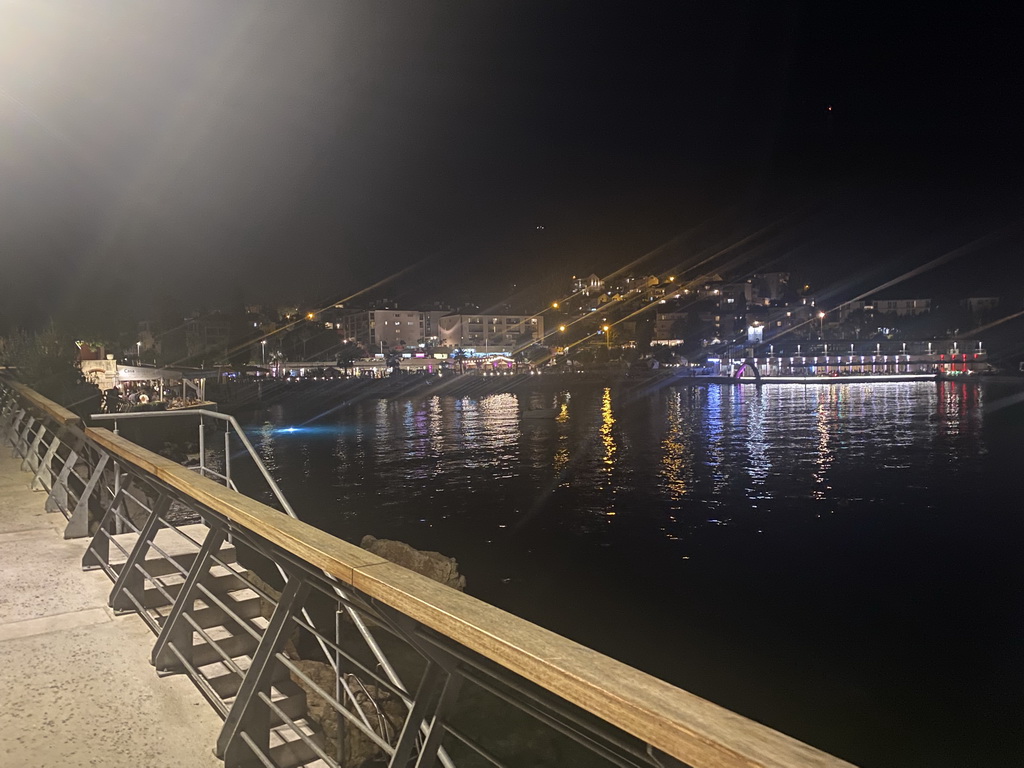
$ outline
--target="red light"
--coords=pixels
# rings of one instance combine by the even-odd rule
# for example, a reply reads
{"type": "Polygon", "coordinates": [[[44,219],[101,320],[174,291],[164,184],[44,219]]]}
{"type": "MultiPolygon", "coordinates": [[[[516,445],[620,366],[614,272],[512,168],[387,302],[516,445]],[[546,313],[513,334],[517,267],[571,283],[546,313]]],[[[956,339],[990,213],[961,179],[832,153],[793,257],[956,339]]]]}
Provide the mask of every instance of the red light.
{"type": "Polygon", "coordinates": [[[945,356],[943,352],[941,355],[940,353],[940,360],[944,360],[945,356]]]}
{"type": "Polygon", "coordinates": [[[977,354],[979,353],[974,353],[973,357],[976,359],[977,359],[979,355],[977,354]]]}

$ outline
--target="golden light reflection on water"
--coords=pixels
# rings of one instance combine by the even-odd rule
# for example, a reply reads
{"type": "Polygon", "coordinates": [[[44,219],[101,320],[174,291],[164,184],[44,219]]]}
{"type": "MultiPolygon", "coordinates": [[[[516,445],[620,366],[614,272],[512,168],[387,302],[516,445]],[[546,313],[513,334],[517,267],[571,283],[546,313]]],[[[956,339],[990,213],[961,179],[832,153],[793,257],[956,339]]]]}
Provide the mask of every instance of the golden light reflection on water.
{"type": "Polygon", "coordinates": [[[611,472],[614,467],[617,447],[613,430],[615,422],[612,406],[611,393],[611,388],[605,387],[602,396],[600,437],[604,451],[603,458],[603,463],[606,475],[610,476],[611,472]]]}
{"type": "Polygon", "coordinates": [[[813,475],[815,487],[811,494],[813,499],[824,499],[829,488],[827,475],[834,462],[834,451],[831,446],[832,440],[831,431],[835,426],[838,419],[839,405],[843,387],[828,386],[818,393],[818,401],[816,411],[817,452],[814,460],[815,468],[813,475]]]}
{"type": "Polygon", "coordinates": [[[664,486],[672,498],[679,498],[686,495],[690,491],[693,484],[694,458],[691,435],[687,426],[688,422],[682,408],[682,393],[677,390],[669,397],[667,405],[667,415],[668,427],[666,436],[662,442],[661,473],[664,486]]]}

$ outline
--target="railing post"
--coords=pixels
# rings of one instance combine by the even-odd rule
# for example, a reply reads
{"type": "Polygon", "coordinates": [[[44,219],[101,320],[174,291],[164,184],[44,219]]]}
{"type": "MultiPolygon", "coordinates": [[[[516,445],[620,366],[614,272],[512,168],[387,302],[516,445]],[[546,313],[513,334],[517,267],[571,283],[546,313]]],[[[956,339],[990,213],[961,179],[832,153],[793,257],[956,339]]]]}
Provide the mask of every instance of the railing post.
{"type": "Polygon", "coordinates": [[[58,450],[62,443],[61,438],[63,427],[52,431],[52,438],[30,484],[31,490],[51,490],[54,482],[54,473],[52,469],[52,464],[58,450]]]}
{"type": "Polygon", "coordinates": [[[199,469],[199,474],[205,477],[205,437],[204,420],[202,416],[200,416],[198,431],[199,430],[198,438],[199,448],[199,460],[200,464],[199,469]]]}
{"type": "Polygon", "coordinates": [[[115,509],[119,505],[122,492],[122,488],[117,488],[114,493],[105,513],[99,522],[95,533],[83,556],[82,563],[83,570],[92,570],[96,568],[102,568],[106,569],[109,564],[109,536],[116,532],[116,526],[110,525],[111,519],[115,514],[115,509]]]}
{"type": "MultiPolygon", "coordinates": [[[[114,466],[113,495],[112,501],[116,500],[119,501],[122,495],[122,481],[121,468],[119,463],[115,462],[114,466]]],[[[120,534],[125,532],[125,527],[124,520],[119,516],[114,516],[114,534],[120,534]]],[[[112,502],[111,509],[115,506],[112,502]]]]}
{"type": "Polygon", "coordinates": [[[35,472],[38,468],[40,460],[38,452],[42,440],[47,431],[46,420],[39,420],[38,424],[39,428],[30,446],[28,446],[26,454],[22,464],[22,470],[35,472]]]}
{"type": "Polygon", "coordinates": [[[18,434],[15,446],[16,455],[24,459],[28,456],[28,436],[37,420],[35,416],[30,415],[25,428],[18,434]]]}
{"type": "Polygon", "coordinates": [[[284,585],[279,601],[230,710],[218,740],[215,754],[224,760],[225,768],[245,768],[265,765],[263,761],[255,755],[242,737],[243,732],[265,754],[269,748],[270,710],[260,694],[269,695],[277,652],[284,644],[292,617],[301,606],[311,588],[303,577],[292,574],[284,585]]]}
{"type": "MultiPolygon", "coordinates": [[[[419,756],[415,764],[416,768],[432,768],[437,760],[440,747],[445,733],[444,720],[452,709],[457,699],[464,679],[457,669],[450,669],[444,683],[436,705],[433,710],[433,715],[427,728],[426,738],[421,746],[419,756]]],[[[401,764],[395,763],[396,768],[401,764]]]]}
{"type": "Polygon", "coordinates": [[[230,443],[230,438],[231,428],[229,423],[225,429],[224,438],[224,457],[225,469],[224,473],[226,478],[226,483],[227,487],[232,487],[231,474],[230,443]]]}
{"type": "Polygon", "coordinates": [[[70,516],[68,505],[68,492],[67,483],[70,474],[78,460],[79,455],[77,450],[71,449],[64,464],[53,483],[44,506],[45,511],[49,513],[58,512],[70,516]]]}
{"type": "Polygon", "coordinates": [[[88,535],[89,523],[89,502],[101,478],[109,457],[104,451],[101,455],[88,480],[81,496],[78,500],[68,522],[64,532],[64,539],[83,538],[88,535]]]}
{"type": "Polygon", "coordinates": [[[416,741],[420,734],[420,726],[427,715],[429,705],[433,699],[441,683],[443,670],[436,662],[428,660],[427,666],[422,676],[415,695],[396,745],[395,749],[388,766],[405,766],[411,757],[416,741]]]}
{"type": "MultiPolygon", "coordinates": [[[[402,744],[410,744],[421,738],[426,740],[416,764],[417,768],[425,768],[433,765],[435,759],[439,759],[445,768],[452,768],[454,763],[441,745],[444,730],[441,721],[454,703],[464,679],[458,669],[458,662],[448,654],[416,639],[413,633],[418,623],[414,620],[389,606],[377,605],[380,616],[394,631],[428,660],[428,668],[425,672],[415,699],[405,701],[410,711],[390,765],[399,768],[405,765],[398,757],[402,750],[409,749],[402,744]],[[434,709],[429,724],[425,718],[431,712],[423,708],[433,700],[439,680],[433,679],[428,686],[424,684],[431,665],[448,674],[441,688],[441,697],[434,709]],[[426,758],[427,744],[432,744],[431,754],[426,758]],[[421,701],[421,694],[426,694],[426,699],[421,701]],[[411,716],[416,709],[416,717],[411,716]]],[[[406,752],[406,760],[410,753],[406,752]]]]}
{"type": "Polygon", "coordinates": [[[210,529],[194,562],[166,619],[152,651],[151,662],[160,674],[168,674],[184,671],[182,657],[186,663],[192,664],[193,642],[193,628],[182,615],[193,608],[198,586],[209,570],[212,557],[219,549],[225,538],[225,530],[218,526],[210,529]]]}
{"type": "Polygon", "coordinates": [[[17,456],[17,452],[19,429],[21,422],[26,414],[26,410],[16,405],[15,416],[10,425],[8,432],[8,437],[12,444],[12,457],[17,456]]]}
{"type": "Polygon", "coordinates": [[[11,391],[4,389],[3,394],[2,407],[0,407],[0,439],[7,439],[10,429],[14,411],[17,405],[16,399],[11,391]]]}
{"type": "Polygon", "coordinates": [[[138,567],[144,562],[151,543],[162,523],[161,516],[165,514],[170,504],[170,496],[162,492],[140,534],[136,543],[125,563],[109,596],[108,603],[115,613],[125,613],[137,610],[136,602],[132,601],[129,595],[135,598],[138,605],[142,605],[145,586],[144,576],[138,567]]]}

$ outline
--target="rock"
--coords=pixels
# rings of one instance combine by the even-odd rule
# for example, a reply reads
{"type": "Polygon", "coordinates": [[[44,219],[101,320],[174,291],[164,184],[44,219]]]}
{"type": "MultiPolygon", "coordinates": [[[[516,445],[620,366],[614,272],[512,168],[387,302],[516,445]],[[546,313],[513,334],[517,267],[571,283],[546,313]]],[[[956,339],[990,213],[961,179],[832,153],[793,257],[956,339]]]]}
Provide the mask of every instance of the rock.
{"type": "MultiPolygon", "coordinates": [[[[263,618],[269,621],[282,593],[272,586],[250,569],[239,574],[243,579],[253,585],[259,597],[260,607],[260,613],[263,618]],[[263,596],[265,593],[276,602],[271,602],[263,596]]],[[[299,658],[297,647],[299,636],[299,627],[293,624],[287,635],[283,648],[284,654],[293,659],[299,658]]]]}
{"type": "MultiPolygon", "coordinates": [[[[325,751],[331,755],[337,755],[338,745],[338,718],[332,706],[299,676],[292,672],[291,679],[306,692],[307,717],[319,724],[322,729],[326,743],[325,751]]],[[[322,662],[301,659],[293,661],[294,665],[326,692],[333,693],[335,689],[335,675],[331,666],[322,662]]]]}
{"type": "Polygon", "coordinates": [[[465,591],[466,581],[464,576],[459,574],[457,561],[453,558],[445,556],[435,551],[420,551],[401,541],[381,539],[368,535],[362,539],[360,546],[392,562],[414,571],[431,579],[460,591],[465,591]]]}
{"type": "Polygon", "coordinates": [[[163,448],[159,451],[159,455],[163,456],[179,464],[185,465],[189,459],[188,453],[178,444],[170,442],[164,442],[163,448]]]}
{"type": "MultiPolygon", "coordinates": [[[[367,765],[374,765],[384,755],[375,743],[345,718],[343,722],[344,731],[339,754],[339,716],[331,705],[305,681],[292,672],[292,680],[307,693],[307,716],[321,726],[325,740],[327,754],[340,757],[339,764],[345,768],[356,768],[367,765]]],[[[347,674],[343,677],[356,698],[354,703],[342,693],[342,700],[350,711],[357,712],[357,707],[363,711],[376,732],[386,741],[393,744],[405,718],[406,706],[387,691],[365,684],[355,675],[347,674]]],[[[335,676],[331,665],[322,662],[306,660],[293,662],[299,670],[324,691],[332,694],[335,690],[335,676]]]]}
{"type": "MultiPolygon", "coordinates": [[[[254,572],[250,570],[242,574],[244,579],[256,587],[259,592],[269,595],[275,601],[279,601],[281,595],[280,591],[273,587],[254,572]]],[[[261,616],[269,621],[272,615],[275,605],[269,601],[260,594],[260,610],[261,616]]]]}

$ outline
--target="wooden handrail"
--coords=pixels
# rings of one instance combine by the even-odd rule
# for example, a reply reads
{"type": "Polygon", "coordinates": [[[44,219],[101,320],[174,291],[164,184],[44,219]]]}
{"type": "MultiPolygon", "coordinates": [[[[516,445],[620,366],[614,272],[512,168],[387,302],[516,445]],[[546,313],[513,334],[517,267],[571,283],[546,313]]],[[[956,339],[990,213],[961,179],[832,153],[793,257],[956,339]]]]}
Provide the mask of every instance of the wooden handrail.
{"type": "Polygon", "coordinates": [[[76,414],[43,396],[23,384],[7,379],[5,383],[22,398],[30,403],[35,408],[47,414],[55,421],[65,426],[73,426],[82,427],[84,421],[76,414]]]}
{"type": "MultiPolygon", "coordinates": [[[[104,429],[86,428],[85,432],[96,444],[233,522],[431,629],[591,713],[660,750],[696,768],[851,768],[851,764],[463,593],[440,584],[229,489],[104,429]]],[[[48,401],[37,394],[33,402],[48,401]]]]}
{"type": "Polygon", "coordinates": [[[796,766],[840,768],[848,763],[486,603],[413,572],[227,488],[105,430],[89,428],[86,434],[113,454],[145,470],[223,516],[355,588],[665,752],[697,768],[734,766],[746,768],[792,768],[796,766]]]}

